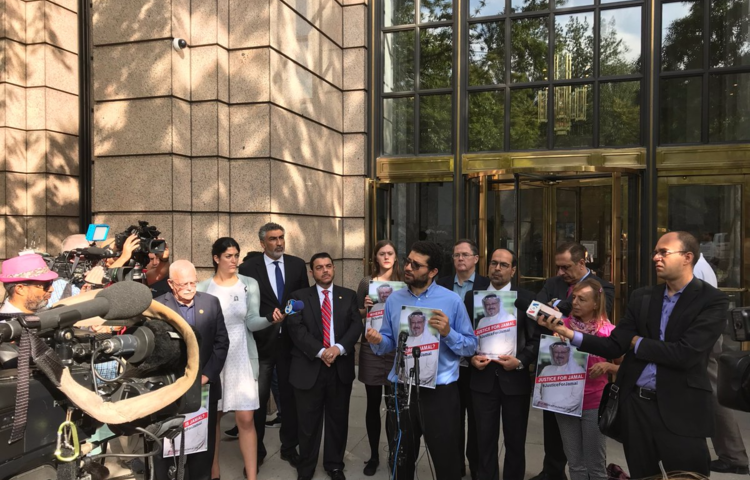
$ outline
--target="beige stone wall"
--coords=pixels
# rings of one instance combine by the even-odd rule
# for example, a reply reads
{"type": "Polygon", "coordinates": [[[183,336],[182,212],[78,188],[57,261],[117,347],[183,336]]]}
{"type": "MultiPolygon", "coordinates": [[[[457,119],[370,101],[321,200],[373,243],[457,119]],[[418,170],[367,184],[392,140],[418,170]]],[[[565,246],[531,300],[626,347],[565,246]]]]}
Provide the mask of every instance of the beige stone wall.
{"type": "Polygon", "coordinates": [[[94,149],[93,196],[95,218],[119,230],[142,218],[159,227],[172,247],[173,257],[191,259],[205,276],[211,271],[210,246],[217,237],[227,235],[237,238],[244,252],[259,249],[257,230],[264,222],[275,221],[287,227],[287,252],[308,259],[314,252],[326,250],[336,259],[338,283],[354,287],[361,277],[364,251],[366,111],[366,4],[325,0],[93,0],[94,149]],[[184,38],[190,46],[177,53],[171,46],[173,37],[184,38]]]}
{"type": "Polygon", "coordinates": [[[78,77],[77,2],[73,0],[0,0],[0,199],[5,199],[0,204],[0,258],[14,256],[27,243],[36,240],[37,249],[58,253],[63,237],[78,231],[79,173],[78,146],[78,77]]]}

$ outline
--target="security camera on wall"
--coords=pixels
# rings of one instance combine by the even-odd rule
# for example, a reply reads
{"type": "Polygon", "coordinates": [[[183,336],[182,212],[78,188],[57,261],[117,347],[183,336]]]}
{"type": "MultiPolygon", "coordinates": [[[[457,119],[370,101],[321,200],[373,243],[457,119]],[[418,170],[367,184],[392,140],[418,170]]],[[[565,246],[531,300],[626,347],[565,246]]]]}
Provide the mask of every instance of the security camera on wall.
{"type": "Polygon", "coordinates": [[[186,48],[188,46],[187,41],[181,38],[174,38],[172,43],[173,49],[179,52],[179,51],[186,48]]]}

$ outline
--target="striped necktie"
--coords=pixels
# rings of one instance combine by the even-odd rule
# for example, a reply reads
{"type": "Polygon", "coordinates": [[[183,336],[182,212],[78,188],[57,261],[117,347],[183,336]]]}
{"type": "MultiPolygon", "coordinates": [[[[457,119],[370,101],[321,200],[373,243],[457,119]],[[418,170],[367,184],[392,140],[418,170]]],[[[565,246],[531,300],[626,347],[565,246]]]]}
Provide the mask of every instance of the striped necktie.
{"type": "Polygon", "coordinates": [[[329,297],[329,290],[323,290],[324,298],[321,311],[322,315],[323,339],[323,344],[324,348],[328,348],[331,346],[330,339],[331,313],[331,305],[329,297]]]}

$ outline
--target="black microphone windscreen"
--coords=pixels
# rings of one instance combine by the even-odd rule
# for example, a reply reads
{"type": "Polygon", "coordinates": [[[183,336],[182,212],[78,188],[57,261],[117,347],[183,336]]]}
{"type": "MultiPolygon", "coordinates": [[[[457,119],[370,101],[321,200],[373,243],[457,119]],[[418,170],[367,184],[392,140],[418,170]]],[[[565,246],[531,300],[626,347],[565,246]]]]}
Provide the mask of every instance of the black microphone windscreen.
{"type": "Polygon", "coordinates": [[[304,308],[304,302],[300,300],[294,300],[293,303],[293,311],[295,312],[299,312],[303,310],[304,308]]]}
{"type": "Polygon", "coordinates": [[[401,331],[399,335],[399,340],[398,338],[399,344],[405,344],[407,340],[409,335],[408,334],[406,331],[401,331]]]}
{"type": "Polygon", "coordinates": [[[517,298],[514,303],[515,308],[519,311],[526,312],[527,308],[528,309],[531,302],[527,299],[519,298],[517,298]]]}
{"type": "Polygon", "coordinates": [[[109,301],[109,311],[102,318],[109,320],[130,318],[141,314],[150,306],[152,299],[151,290],[146,286],[138,282],[132,281],[122,281],[100,291],[95,298],[103,298],[109,301]]]}

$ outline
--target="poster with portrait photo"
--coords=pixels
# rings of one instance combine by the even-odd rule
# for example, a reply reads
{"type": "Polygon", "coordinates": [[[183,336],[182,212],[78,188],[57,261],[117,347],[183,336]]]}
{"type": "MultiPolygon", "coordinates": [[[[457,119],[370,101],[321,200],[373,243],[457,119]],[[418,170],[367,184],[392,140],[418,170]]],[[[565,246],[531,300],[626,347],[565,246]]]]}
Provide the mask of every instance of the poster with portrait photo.
{"type": "Polygon", "coordinates": [[[472,317],[474,328],[478,341],[477,354],[486,356],[495,360],[499,355],[509,355],[515,357],[517,345],[517,315],[515,305],[517,291],[494,291],[478,290],[473,292],[474,296],[474,307],[472,317]]]}
{"type": "Polygon", "coordinates": [[[587,370],[588,353],[579,351],[569,343],[558,337],[541,335],[539,354],[532,402],[532,406],[536,408],[578,417],[582,415],[583,396],[587,370]]]}
{"type": "MultiPolygon", "coordinates": [[[[438,365],[440,336],[438,331],[429,325],[429,320],[433,314],[433,309],[413,306],[402,306],[400,318],[400,332],[408,332],[408,337],[406,343],[405,366],[405,372],[408,376],[415,364],[413,353],[414,347],[419,347],[420,355],[418,360],[419,370],[419,386],[435,389],[438,365]]],[[[401,375],[398,380],[402,383],[407,383],[405,376],[401,375]]]]}
{"type": "Polygon", "coordinates": [[[385,302],[390,294],[405,287],[406,283],[398,281],[375,281],[371,280],[369,286],[368,295],[374,303],[367,315],[365,329],[372,328],[379,332],[382,326],[385,304],[385,302]]]}

